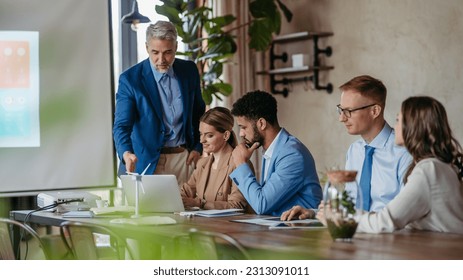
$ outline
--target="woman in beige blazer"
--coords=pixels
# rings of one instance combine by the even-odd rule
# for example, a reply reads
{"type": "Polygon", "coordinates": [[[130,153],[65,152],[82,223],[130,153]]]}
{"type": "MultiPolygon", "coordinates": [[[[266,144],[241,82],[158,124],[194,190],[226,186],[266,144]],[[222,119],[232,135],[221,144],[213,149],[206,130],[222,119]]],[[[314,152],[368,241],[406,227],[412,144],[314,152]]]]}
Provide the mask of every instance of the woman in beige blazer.
{"type": "Polygon", "coordinates": [[[217,209],[236,208],[245,209],[247,205],[247,201],[229,177],[229,175],[235,168],[232,158],[232,152],[237,143],[237,139],[233,129],[234,120],[228,108],[221,107],[216,107],[209,110],[201,117],[199,129],[200,133],[200,141],[203,146],[203,152],[208,155],[200,159],[192,175],[187,182],[181,188],[182,200],[186,208],[197,207],[204,209],[217,209]]]}

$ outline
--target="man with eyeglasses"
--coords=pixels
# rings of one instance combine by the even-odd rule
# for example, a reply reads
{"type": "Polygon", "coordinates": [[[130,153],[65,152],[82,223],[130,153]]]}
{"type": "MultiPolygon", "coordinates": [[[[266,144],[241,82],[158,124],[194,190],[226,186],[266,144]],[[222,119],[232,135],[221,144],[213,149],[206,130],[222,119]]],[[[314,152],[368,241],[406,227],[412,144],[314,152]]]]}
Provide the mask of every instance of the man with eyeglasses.
{"type": "MultiPolygon", "coordinates": [[[[404,147],[395,145],[395,135],[394,131],[384,118],[387,90],[381,81],[370,76],[364,75],[353,78],[341,86],[341,99],[337,109],[339,116],[339,121],[344,123],[349,134],[362,136],[350,145],[346,155],[346,170],[357,170],[357,181],[360,185],[360,190],[364,198],[363,208],[367,211],[378,211],[397,195],[403,185],[403,177],[412,159],[404,147]],[[365,158],[368,153],[372,153],[372,160],[370,164],[369,189],[363,189],[362,174],[365,158]]],[[[347,187],[347,191],[357,191],[352,185],[347,187]]]]}
{"type": "MultiPolygon", "coordinates": [[[[339,121],[344,123],[349,134],[362,136],[358,140],[352,143],[347,152],[345,170],[358,170],[356,180],[359,184],[362,200],[362,206],[365,211],[377,212],[386,206],[399,192],[403,186],[403,178],[411,162],[412,158],[405,148],[395,144],[395,135],[394,131],[384,118],[384,113],[387,91],[383,83],[379,80],[367,75],[355,77],[339,87],[342,93],[340,103],[336,106],[339,114],[339,121]],[[365,176],[364,167],[369,165],[369,176],[365,176]],[[372,161],[365,160],[369,153],[372,161]]],[[[316,209],[308,209],[297,205],[281,214],[280,219],[285,220],[315,218],[317,213],[316,209]]],[[[358,199],[357,188],[352,184],[347,184],[346,190],[358,199]]]]}

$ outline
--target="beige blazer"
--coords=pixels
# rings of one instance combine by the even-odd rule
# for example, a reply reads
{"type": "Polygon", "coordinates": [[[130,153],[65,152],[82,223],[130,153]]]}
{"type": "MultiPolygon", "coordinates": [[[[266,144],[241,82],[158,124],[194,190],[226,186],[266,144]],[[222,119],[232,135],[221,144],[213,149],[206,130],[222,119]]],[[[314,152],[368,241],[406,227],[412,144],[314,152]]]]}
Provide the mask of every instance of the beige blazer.
{"type": "Polygon", "coordinates": [[[203,209],[219,209],[236,208],[245,209],[248,204],[245,198],[230,178],[229,174],[236,168],[231,156],[233,149],[230,149],[229,153],[225,154],[218,164],[217,173],[214,180],[209,178],[211,173],[213,159],[212,155],[202,158],[197,163],[196,168],[186,184],[182,186],[181,191],[182,197],[187,197],[196,198],[194,197],[204,198],[206,202],[203,209]]]}

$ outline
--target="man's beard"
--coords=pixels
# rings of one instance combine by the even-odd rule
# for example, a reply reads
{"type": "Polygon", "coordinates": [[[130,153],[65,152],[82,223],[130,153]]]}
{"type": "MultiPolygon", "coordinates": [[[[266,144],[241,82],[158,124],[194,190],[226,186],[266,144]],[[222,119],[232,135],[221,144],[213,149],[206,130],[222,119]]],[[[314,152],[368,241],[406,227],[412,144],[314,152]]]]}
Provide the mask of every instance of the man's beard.
{"type": "Polygon", "coordinates": [[[261,144],[259,145],[263,145],[264,139],[264,138],[257,128],[256,124],[252,124],[253,128],[254,136],[252,140],[244,139],[247,146],[248,145],[250,147],[255,143],[257,142],[261,144]]]}
{"type": "Polygon", "coordinates": [[[167,67],[168,68],[162,69],[158,68],[157,64],[156,66],[155,64],[156,71],[163,74],[168,72],[168,70],[172,67],[175,60],[175,59],[171,62],[173,63],[168,64],[167,67]]]}

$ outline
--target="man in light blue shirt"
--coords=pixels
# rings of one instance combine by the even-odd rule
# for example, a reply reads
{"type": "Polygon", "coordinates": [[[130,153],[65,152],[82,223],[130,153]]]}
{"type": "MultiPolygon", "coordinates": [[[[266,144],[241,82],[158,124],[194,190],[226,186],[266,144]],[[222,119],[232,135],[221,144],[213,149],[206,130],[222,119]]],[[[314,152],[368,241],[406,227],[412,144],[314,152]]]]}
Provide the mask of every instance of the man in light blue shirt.
{"type": "MultiPolygon", "coordinates": [[[[351,144],[347,152],[345,170],[358,170],[356,181],[360,183],[366,154],[366,145],[373,148],[371,171],[368,190],[362,190],[362,185],[358,190],[365,193],[369,203],[365,210],[376,212],[380,210],[397,195],[403,186],[403,178],[412,160],[411,156],[404,147],[396,145],[394,131],[384,118],[384,113],[387,91],[382,82],[370,76],[365,75],[354,78],[339,87],[342,91],[340,104],[336,105],[339,116],[339,121],[344,123],[349,134],[354,135],[361,135],[360,139],[351,144]]],[[[297,206],[280,215],[282,220],[316,218],[316,209],[303,209],[308,207],[297,206]]],[[[345,189],[354,196],[357,203],[359,199],[356,186],[348,183],[345,189]]]]}
{"type": "MultiPolygon", "coordinates": [[[[362,75],[354,78],[339,87],[342,91],[340,104],[336,106],[339,114],[339,121],[344,123],[349,134],[354,135],[361,135],[360,139],[351,144],[346,155],[346,170],[357,170],[357,182],[360,182],[365,154],[365,146],[368,145],[374,148],[371,173],[370,206],[366,211],[379,211],[398,194],[403,185],[403,177],[412,159],[404,147],[396,145],[394,141],[395,138],[394,131],[384,118],[384,111],[386,100],[387,90],[381,81],[366,75],[362,75]]],[[[356,188],[351,185],[346,188],[357,197],[356,188]]]]}
{"type": "Polygon", "coordinates": [[[276,216],[296,205],[301,205],[307,208],[317,208],[322,198],[322,193],[313,157],[308,149],[295,137],[289,134],[285,129],[280,127],[277,118],[277,101],[271,94],[261,91],[254,91],[248,93],[235,102],[231,111],[236,118],[243,142],[235,148],[232,155],[236,168],[229,176],[234,181],[250,205],[257,214],[264,214],[276,216]],[[261,145],[264,150],[262,166],[263,168],[260,182],[256,177],[247,163],[252,154],[261,145]]]}
{"type": "Polygon", "coordinates": [[[162,107],[164,114],[162,115],[165,127],[165,141],[164,145],[168,147],[174,147],[184,145],[185,143],[184,137],[179,137],[182,133],[183,98],[180,91],[178,79],[171,66],[165,73],[158,72],[153,64],[150,65],[157,85],[162,107]]]}

